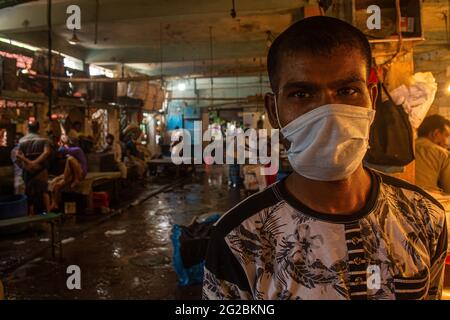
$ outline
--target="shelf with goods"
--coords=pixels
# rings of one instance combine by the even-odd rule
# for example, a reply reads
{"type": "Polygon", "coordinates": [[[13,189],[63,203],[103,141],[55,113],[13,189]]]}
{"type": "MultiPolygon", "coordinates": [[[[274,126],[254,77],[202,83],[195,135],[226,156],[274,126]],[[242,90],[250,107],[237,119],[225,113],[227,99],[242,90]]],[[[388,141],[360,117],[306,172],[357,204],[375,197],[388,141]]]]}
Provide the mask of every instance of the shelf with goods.
{"type": "MultiPolygon", "coordinates": [[[[2,90],[0,93],[0,100],[18,101],[35,103],[42,104],[48,104],[48,97],[43,94],[21,91],[16,91],[2,90]]],[[[105,109],[108,108],[115,107],[115,104],[113,104],[102,102],[92,102],[81,98],[69,97],[61,97],[55,96],[53,99],[53,106],[69,106],[78,107],[101,108],[105,109]]]]}

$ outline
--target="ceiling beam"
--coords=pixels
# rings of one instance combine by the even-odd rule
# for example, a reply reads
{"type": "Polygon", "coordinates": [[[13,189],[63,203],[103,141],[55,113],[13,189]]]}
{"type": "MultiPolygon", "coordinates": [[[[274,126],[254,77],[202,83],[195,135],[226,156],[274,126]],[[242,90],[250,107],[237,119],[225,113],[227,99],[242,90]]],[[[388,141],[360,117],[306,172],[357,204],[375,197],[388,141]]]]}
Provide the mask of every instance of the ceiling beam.
{"type": "MultiPolygon", "coordinates": [[[[220,64],[215,66],[212,75],[208,68],[204,66],[197,67],[194,69],[187,65],[183,67],[175,67],[167,68],[163,69],[163,78],[174,78],[193,77],[191,76],[200,77],[218,77],[241,76],[253,76],[266,75],[266,69],[265,65],[260,66],[256,65],[248,66],[250,65],[240,66],[237,65],[233,66],[220,64]]],[[[143,73],[152,77],[156,77],[161,76],[160,69],[154,68],[156,69],[145,70],[137,68],[136,67],[135,72],[143,73]]],[[[131,66],[130,69],[134,69],[131,66]]]]}
{"type": "MultiPolygon", "coordinates": [[[[54,33],[52,43],[53,50],[57,51],[76,58],[83,60],[85,60],[87,55],[88,50],[85,49],[79,46],[74,46],[70,45],[66,39],[54,33]]],[[[47,47],[48,43],[47,33],[44,31],[34,31],[36,32],[16,33],[12,39],[21,42],[31,45],[36,47],[45,49],[47,47]]],[[[9,38],[8,34],[4,34],[0,33],[0,36],[7,38],[9,38]]]]}
{"type": "MultiPolygon", "coordinates": [[[[135,48],[105,49],[91,50],[86,57],[86,62],[91,63],[107,63],[111,62],[128,63],[149,63],[160,62],[160,50],[157,48],[137,47],[135,48]]],[[[265,56],[265,51],[266,45],[265,41],[251,41],[243,43],[232,43],[228,42],[222,43],[214,43],[213,52],[213,59],[229,59],[248,58],[265,56]]],[[[203,60],[208,64],[210,60],[210,43],[198,43],[192,45],[178,44],[168,45],[163,48],[163,61],[168,61],[173,62],[180,61],[203,60]]]]}

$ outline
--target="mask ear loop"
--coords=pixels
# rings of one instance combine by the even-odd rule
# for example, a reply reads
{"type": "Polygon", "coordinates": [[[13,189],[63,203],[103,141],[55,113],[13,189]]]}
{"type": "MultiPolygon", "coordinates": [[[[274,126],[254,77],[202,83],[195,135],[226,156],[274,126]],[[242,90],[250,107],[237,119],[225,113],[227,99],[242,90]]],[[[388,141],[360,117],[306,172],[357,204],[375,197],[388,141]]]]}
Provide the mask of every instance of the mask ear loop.
{"type": "Polygon", "coordinates": [[[280,122],[278,110],[278,106],[276,94],[274,94],[274,97],[275,111],[278,124],[280,131],[283,128],[280,122]]]}

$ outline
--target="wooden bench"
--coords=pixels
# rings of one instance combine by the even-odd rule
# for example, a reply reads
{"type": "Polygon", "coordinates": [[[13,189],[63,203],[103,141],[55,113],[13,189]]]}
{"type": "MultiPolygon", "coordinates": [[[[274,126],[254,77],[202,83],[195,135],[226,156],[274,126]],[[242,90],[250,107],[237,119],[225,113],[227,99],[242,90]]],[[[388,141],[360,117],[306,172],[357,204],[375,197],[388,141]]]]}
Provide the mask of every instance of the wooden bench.
{"type": "Polygon", "coordinates": [[[62,193],[74,194],[78,194],[86,197],[86,201],[87,205],[86,210],[91,212],[92,195],[93,189],[106,184],[111,184],[112,190],[111,199],[112,199],[118,202],[120,198],[119,193],[119,186],[118,182],[122,179],[120,172],[88,172],[84,180],[81,181],[75,188],[71,189],[65,188],[62,193]]]}
{"type": "Polygon", "coordinates": [[[72,190],[69,191],[73,192],[88,195],[92,192],[92,188],[98,186],[107,182],[111,182],[115,183],[117,181],[121,178],[121,172],[88,172],[86,176],[79,184],[79,185],[72,190]]]}
{"type": "Polygon", "coordinates": [[[60,249],[59,250],[59,256],[62,260],[62,246],[60,234],[60,225],[62,214],[60,213],[50,213],[43,215],[38,215],[21,217],[17,218],[7,219],[0,220],[0,228],[5,228],[31,224],[34,223],[45,222],[51,224],[51,235],[52,253],[52,257],[55,257],[56,248],[60,249]]]}

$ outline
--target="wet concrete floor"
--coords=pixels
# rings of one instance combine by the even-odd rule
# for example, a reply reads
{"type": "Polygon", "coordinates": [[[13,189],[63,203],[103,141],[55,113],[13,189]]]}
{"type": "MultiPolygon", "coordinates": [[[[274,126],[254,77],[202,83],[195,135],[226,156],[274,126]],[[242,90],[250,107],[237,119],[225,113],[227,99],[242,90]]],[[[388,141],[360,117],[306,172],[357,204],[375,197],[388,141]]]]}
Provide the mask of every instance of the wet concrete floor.
{"type": "MultiPolygon", "coordinates": [[[[201,286],[178,287],[176,275],[172,266],[172,247],[170,236],[173,224],[189,224],[195,216],[216,212],[223,213],[245,197],[243,190],[227,188],[226,167],[216,167],[187,178],[184,182],[154,196],[139,205],[134,206],[103,222],[85,221],[81,224],[87,227],[76,235],[68,238],[63,246],[63,260],[52,259],[48,248],[43,251],[39,246],[48,245],[45,233],[19,235],[12,237],[0,236],[0,274],[5,287],[7,299],[200,299],[201,286]],[[81,290],[68,290],[66,282],[69,276],[66,272],[69,265],[78,265],[81,271],[81,290]],[[7,265],[33,252],[43,252],[14,270],[8,270],[7,265]]],[[[152,187],[160,187],[161,183],[154,181],[152,187]]],[[[80,224],[72,221],[73,229],[80,224]]],[[[68,236],[64,231],[63,239],[68,236]]]]}

